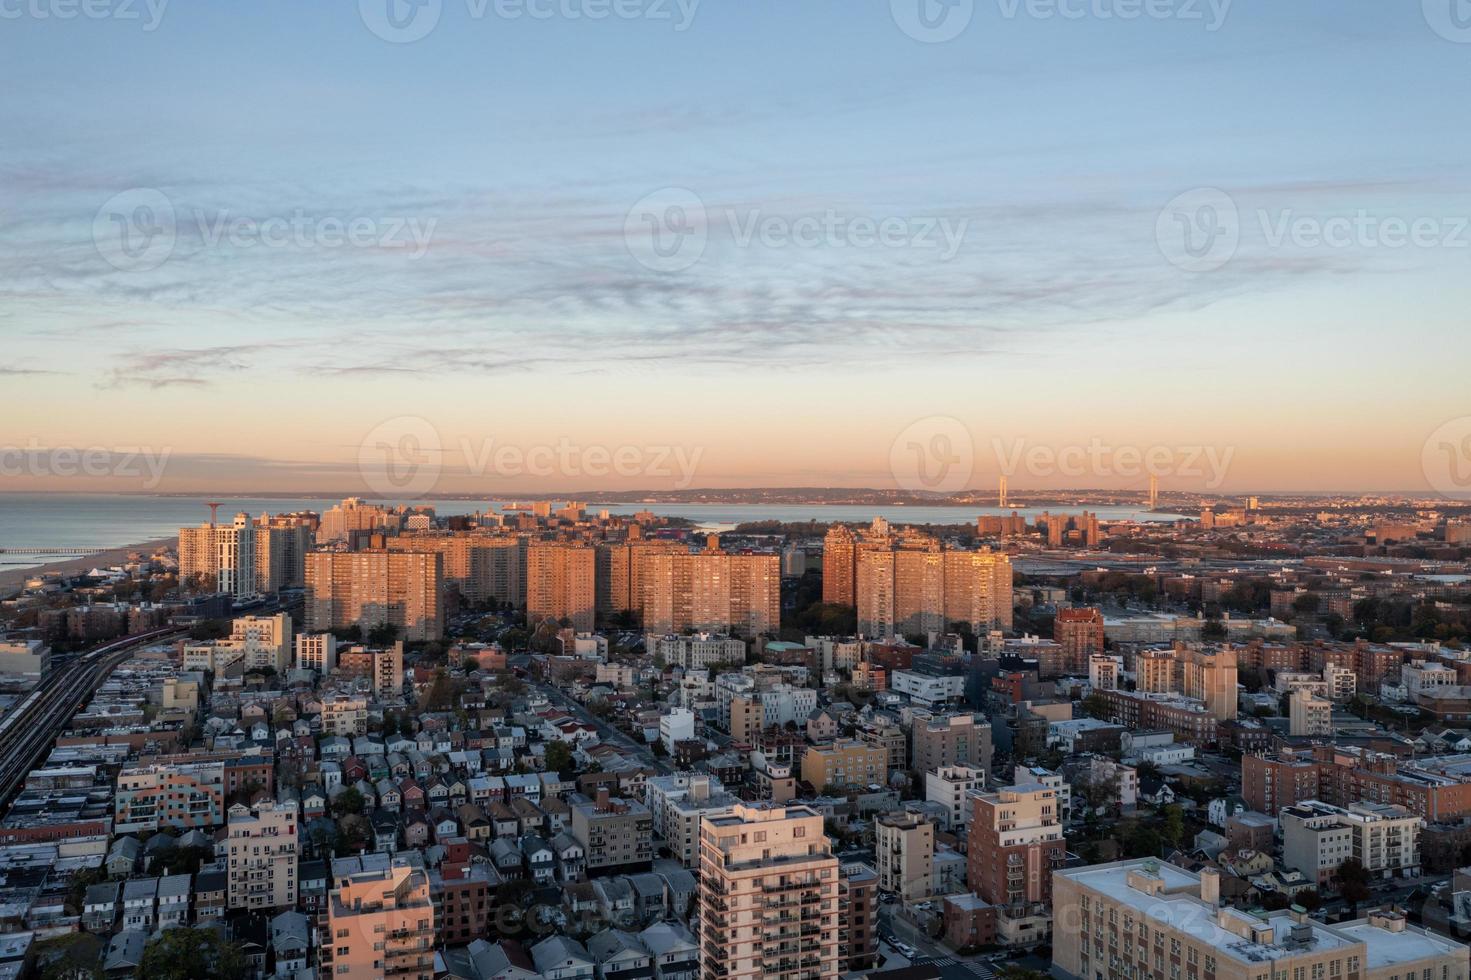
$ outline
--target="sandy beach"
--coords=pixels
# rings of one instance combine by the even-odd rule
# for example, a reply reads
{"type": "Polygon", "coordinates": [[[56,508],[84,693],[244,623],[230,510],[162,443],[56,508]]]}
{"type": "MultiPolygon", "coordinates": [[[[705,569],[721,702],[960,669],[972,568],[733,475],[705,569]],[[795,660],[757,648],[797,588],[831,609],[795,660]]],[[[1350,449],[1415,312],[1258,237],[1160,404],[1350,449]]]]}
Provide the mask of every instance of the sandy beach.
{"type": "Polygon", "coordinates": [[[74,574],[87,571],[95,567],[104,567],[125,562],[130,553],[139,552],[148,557],[163,546],[177,549],[178,537],[170,537],[122,547],[75,558],[30,567],[14,568],[0,566],[0,596],[7,596],[18,592],[29,577],[49,572],[74,574]]]}

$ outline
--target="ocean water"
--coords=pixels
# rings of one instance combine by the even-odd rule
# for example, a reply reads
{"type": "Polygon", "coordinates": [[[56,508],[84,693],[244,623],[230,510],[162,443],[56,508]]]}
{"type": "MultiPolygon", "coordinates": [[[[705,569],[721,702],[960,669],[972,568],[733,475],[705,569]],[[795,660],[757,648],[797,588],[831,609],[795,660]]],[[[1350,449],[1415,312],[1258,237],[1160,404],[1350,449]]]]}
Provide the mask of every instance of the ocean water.
{"type": "MultiPolygon", "coordinates": [[[[176,535],[180,527],[201,524],[210,515],[203,498],[140,495],[0,493],[0,549],[23,548],[63,549],[67,548],[110,549],[176,535]]],[[[979,515],[1009,514],[1009,509],[983,507],[861,505],[657,504],[633,502],[588,505],[591,513],[605,508],[614,514],[630,514],[646,509],[658,514],[686,518],[712,530],[726,530],[739,523],[759,520],[867,522],[880,515],[895,523],[967,523],[979,515]]],[[[217,497],[221,521],[243,511],[253,515],[310,510],[321,512],[339,501],[328,498],[281,498],[217,497]]],[[[1103,520],[1167,521],[1180,519],[1180,515],[1149,513],[1132,507],[1088,507],[1103,520]]],[[[426,502],[441,515],[460,515],[502,508],[498,501],[437,500],[426,502]]],[[[42,554],[0,554],[0,568],[27,568],[68,557],[63,550],[42,554]]],[[[389,503],[426,503],[405,499],[389,503]]]]}

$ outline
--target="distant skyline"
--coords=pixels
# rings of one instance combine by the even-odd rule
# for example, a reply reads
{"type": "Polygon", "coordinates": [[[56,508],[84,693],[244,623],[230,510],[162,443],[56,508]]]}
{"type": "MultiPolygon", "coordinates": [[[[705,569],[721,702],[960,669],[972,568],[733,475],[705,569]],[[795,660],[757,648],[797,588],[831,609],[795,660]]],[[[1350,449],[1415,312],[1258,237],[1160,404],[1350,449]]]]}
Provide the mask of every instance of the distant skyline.
{"type": "Polygon", "coordinates": [[[19,97],[0,102],[0,406],[0,489],[308,493],[435,477],[431,492],[518,495],[589,490],[810,486],[990,490],[1007,464],[1012,490],[1142,489],[1144,470],[1118,475],[1118,454],[1170,452],[1161,489],[1216,492],[1471,492],[1471,423],[1464,376],[1471,357],[1471,109],[1455,98],[1471,68],[1471,40],[1430,1],[1393,5],[1354,0],[1328,8],[1222,0],[1171,0],[1132,20],[1122,0],[808,0],[794,4],[627,0],[603,20],[597,0],[446,0],[232,6],[100,3],[104,16],[62,20],[41,0],[0,21],[0,76],[19,97]],[[62,474],[55,452],[108,450],[97,475],[62,474]],[[167,464],[129,477],[115,464],[134,447],[167,464]],[[1080,470],[1022,462],[1026,451],[1087,457],[1080,470]],[[527,463],[572,443],[576,473],[527,463]],[[520,467],[495,462],[504,447],[520,453],[520,467]]]}

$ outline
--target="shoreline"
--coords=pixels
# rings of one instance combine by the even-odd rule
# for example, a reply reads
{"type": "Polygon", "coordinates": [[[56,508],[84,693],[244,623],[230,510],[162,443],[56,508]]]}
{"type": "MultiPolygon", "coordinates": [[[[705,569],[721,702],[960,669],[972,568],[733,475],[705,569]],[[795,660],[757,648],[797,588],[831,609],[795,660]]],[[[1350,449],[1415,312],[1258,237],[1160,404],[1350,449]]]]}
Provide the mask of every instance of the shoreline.
{"type": "Polygon", "coordinates": [[[87,571],[94,567],[104,567],[124,563],[131,552],[140,552],[147,556],[164,547],[171,547],[177,550],[178,536],[172,536],[119,547],[87,555],[21,568],[0,568],[0,596],[8,596],[21,590],[26,580],[35,576],[50,573],[73,574],[87,571]]]}

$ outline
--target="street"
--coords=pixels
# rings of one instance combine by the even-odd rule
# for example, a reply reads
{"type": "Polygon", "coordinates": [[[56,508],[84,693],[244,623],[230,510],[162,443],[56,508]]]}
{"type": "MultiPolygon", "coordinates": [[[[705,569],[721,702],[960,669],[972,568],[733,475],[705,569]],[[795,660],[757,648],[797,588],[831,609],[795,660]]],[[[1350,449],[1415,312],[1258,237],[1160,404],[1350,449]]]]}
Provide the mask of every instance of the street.
{"type": "Polygon", "coordinates": [[[542,683],[532,682],[531,686],[559,707],[574,715],[579,720],[591,725],[597,730],[599,737],[603,742],[628,751],[641,761],[652,767],[661,775],[669,775],[674,771],[671,765],[658,759],[647,746],[640,745],[633,739],[595,716],[582,705],[553,685],[542,683]]]}

